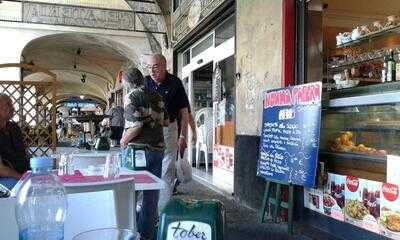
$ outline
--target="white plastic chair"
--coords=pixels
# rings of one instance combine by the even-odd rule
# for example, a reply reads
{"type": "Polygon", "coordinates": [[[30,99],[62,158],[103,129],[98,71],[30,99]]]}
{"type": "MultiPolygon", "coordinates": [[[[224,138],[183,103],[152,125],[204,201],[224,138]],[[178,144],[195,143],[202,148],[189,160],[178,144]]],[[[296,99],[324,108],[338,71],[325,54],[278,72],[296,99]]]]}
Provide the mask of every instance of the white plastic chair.
{"type": "Polygon", "coordinates": [[[206,172],[208,172],[208,157],[209,153],[212,153],[212,140],[213,134],[212,130],[213,126],[212,108],[203,108],[196,112],[195,116],[195,120],[197,132],[196,155],[196,168],[199,168],[200,152],[203,152],[205,157],[205,162],[206,172]]]}
{"type": "MultiPolygon", "coordinates": [[[[68,194],[68,208],[64,232],[64,239],[70,239],[78,233],[94,229],[113,227],[129,229],[136,231],[136,219],[135,184],[132,178],[126,178],[124,179],[116,180],[105,182],[81,184],[66,184],[65,187],[68,194]]],[[[0,223],[0,239],[4,239],[3,236],[7,236],[6,239],[18,239],[18,231],[15,213],[15,207],[16,197],[0,199],[0,210],[1,214],[0,223]]]]}
{"type": "MultiPolygon", "coordinates": [[[[125,179],[114,180],[106,182],[83,184],[65,184],[65,187],[68,194],[85,193],[93,193],[102,192],[103,196],[108,193],[103,191],[112,191],[114,210],[114,221],[111,220],[111,223],[115,221],[115,225],[104,225],[102,218],[106,217],[102,213],[96,212],[91,212],[89,217],[85,216],[81,216],[82,210],[79,211],[79,207],[74,205],[75,211],[71,210],[67,217],[67,220],[65,228],[66,234],[65,239],[70,239],[75,235],[79,233],[97,228],[110,227],[114,227],[136,231],[136,212],[135,185],[133,179],[125,179]],[[74,219],[74,221],[68,221],[68,217],[74,219]]],[[[85,206],[85,202],[93,204],[91,199],[84,198],[80,197],[81,198],[76,198],[75,202],[82,206],[85,206]]],[[[108,206],[113,203],[107,202],[109,203],[101,205],[104,207],[108,206]]]]}

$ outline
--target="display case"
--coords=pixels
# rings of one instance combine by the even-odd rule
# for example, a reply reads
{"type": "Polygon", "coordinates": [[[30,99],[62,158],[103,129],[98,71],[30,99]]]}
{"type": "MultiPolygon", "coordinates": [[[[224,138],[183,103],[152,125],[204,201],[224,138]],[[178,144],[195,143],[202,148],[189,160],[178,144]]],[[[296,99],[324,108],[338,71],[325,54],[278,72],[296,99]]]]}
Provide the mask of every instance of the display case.
{"type": "Polygon", "coordinates": [[[400,155],[400,93],[398,90],[400,83],[395,81],[394,83],[388,83],[377,86],[368,86],[326,93],[323,105],[320,139],[320,161],[324,162],[329,172],[384,182],[386,180],[387,154],[400,155]]]}
{"type": "Polygon", "coordinates": [[[334,89],[338,89],[375,84],[380,84],[383,82],[400,80],[400,74],[395,72],[400,70],[400,60],[399,56],[400,52],[400,22],[398,16],[388,16],[386,20],[371,22],[366,25],[359,24],[354,26],[354,28],[348,32],[338,33],[336,36],[336,46],[332,46],[332,42],[327,48],[324,72],[325,77],[328,83],[333,83],[333,85],[329,85],[328,90],[334,89]],[[399,68],[393,71],[394,78],[388,73],[389,69],[388,64],[391,61],[395,62],[393,68],[399,68]]]}

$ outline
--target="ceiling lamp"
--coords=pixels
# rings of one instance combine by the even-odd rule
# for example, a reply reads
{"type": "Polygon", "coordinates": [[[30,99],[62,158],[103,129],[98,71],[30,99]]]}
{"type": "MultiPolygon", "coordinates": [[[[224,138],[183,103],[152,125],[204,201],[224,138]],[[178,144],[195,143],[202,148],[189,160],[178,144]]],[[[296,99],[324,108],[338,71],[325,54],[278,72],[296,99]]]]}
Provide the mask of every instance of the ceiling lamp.
{"type": "Polygon", "coordinates": [[[86,74],[83,73],[81,76],[81,82],[84,83],[86,82],[86,74]]]}
{"type": "MultiPolygon", "coordinates": [[[[76,52],[76,55],[79,56],[81,55],[82,51],[81,47],[80,49],[79,47],[76,52]]],[[[73,67],[75,69],[77,69],[77,60],[75,55],[73,67]]]]}

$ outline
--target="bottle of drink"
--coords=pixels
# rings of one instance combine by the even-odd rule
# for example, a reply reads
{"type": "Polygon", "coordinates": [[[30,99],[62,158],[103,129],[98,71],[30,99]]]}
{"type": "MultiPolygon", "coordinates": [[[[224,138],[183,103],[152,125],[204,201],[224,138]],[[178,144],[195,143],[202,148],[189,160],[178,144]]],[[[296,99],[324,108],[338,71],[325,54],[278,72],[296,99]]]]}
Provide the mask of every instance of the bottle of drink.
{"type": "Polygon", "coordinates": [[[53,159],[49,157],[36,157],[31,159],[30,164],[32,171],[30,175],[23,181],[16,195],[16,217],[19,230],[19,240],[64,240],[64,225],[67,209],[67,197],[65,189],[60,182],[58,177],[52,173],[53,159]]]}
{"type": "Polygon", "coordinates": [[[396,81],[400,81],[400,57],[398,52],[397,56],[396,67],[396,81]]]}
{"type": "Polygon", "coordinates": [[[394,58],[394,54],[393,49],[390,49],[389,57],[387,63],[387,81],[395,81],[396,73],[396,64],[394,58]]]}
{"type": "Polygon", "coordinates": [[[381,71],[381,82],[386,82],[387,80],[387,75],[388,63],[387,59],[388,61],[388,57],[386,56],[385,55],[384,60],[383,67],[381,71]]]}

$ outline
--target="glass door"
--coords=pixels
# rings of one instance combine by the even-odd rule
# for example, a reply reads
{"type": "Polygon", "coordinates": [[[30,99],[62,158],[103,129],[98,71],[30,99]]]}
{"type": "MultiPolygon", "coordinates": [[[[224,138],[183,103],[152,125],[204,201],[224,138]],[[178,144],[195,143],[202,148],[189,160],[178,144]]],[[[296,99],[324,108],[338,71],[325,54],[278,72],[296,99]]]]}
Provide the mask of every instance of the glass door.
{"type": "MultiPolygon", "coordinates": [[[[204,37],[204,38],[181,54],[182,67],[181,76],[184,81],[187,91],[191,107],[191,111],[196,123],[197,129],[197,145],[192,145],[188,141],[188,157],[195,167],[193,173],[197,176],[229,193],[233,192],[234,147],[235,97],[235,81],[234,77],[235,67],[234,57],[235,49],[233,31],[226,31],[232,28],[233,18],[231,18],[222,24],[220,30],[217,29],[204,37]],[[215,87],[215,74],[220,74],[218,90],[215,87]]],[[[188,140],[191,139],[190,132],[188,140]]]]}

